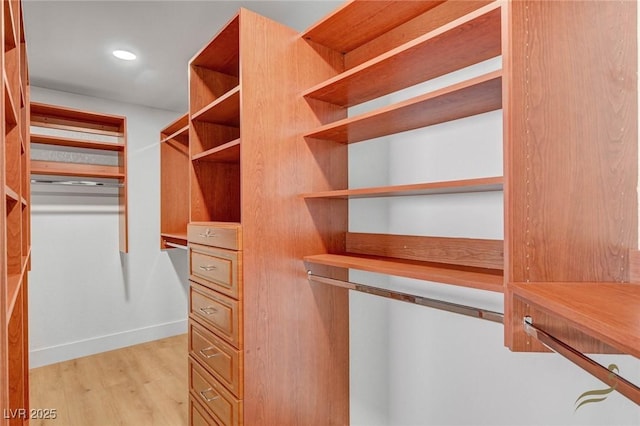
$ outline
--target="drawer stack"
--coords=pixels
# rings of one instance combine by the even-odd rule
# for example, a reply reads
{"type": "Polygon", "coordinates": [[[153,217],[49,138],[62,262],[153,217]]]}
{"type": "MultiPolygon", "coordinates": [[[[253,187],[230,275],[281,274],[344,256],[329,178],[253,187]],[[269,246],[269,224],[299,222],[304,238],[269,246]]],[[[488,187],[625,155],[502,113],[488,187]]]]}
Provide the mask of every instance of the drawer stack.
{"type": "Polygon", "coordinates": [[[189,352],[190,424],[234,426],[242,424],[243,371],[242,300],[242,257],[240,224],[211,222],[195,222],[188,225],[188,234],[190,273],[189,352]]]}

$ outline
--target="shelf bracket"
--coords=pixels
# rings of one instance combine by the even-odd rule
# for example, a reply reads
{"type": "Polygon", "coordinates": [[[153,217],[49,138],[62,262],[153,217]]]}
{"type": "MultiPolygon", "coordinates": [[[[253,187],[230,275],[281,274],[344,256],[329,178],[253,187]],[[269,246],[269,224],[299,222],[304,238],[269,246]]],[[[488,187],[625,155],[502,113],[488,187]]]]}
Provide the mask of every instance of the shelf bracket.
{"type": "Polygon", "coordinates": [[[523,320],[523,327],[525,332],[530,336],[535,338],[552,351],[563,356],[606,384],[612,387],[620,393],[635,403],[640,405],[640,388],[612,371],[591,359],[572,347],[534,325],[532,317],[526,316],[523,320]]]}
{"type": "Polygon", "coordinates": [[[315,283],[326,284],[373,295],[415,304],[436,309],[473,317],[493,322],[504,323],[504,316],[502,313],[486,310],[479,308],[420,296],[376,287],[372,286],[315,275],[311,271],[307,271],[308,280],[315,283]]]}

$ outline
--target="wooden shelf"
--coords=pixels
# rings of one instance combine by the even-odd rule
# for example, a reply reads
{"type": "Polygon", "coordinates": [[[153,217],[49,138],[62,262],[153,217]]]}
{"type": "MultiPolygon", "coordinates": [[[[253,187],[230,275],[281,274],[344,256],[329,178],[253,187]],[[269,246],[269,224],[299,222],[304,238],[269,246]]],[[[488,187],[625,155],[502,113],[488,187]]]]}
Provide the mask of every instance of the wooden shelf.
{"type": "Polygon", "coordinates": [[[188,113],[185,113],[173,122],[166,127],[161,131],[161,143],[183,136],[188,136],[189,126],[189,120],[188,113]]]}
{"type": "Polygon", "coordinates": [[[180,138],[178,137],[188,136],[189,127],[188,125],[171,134],[167,137],[161,140],[161,144],[170,140],[180,138]]]}
{"type": "Polygon", "coordinates": [[[335,267],[361,270],[371,272],[417,279],[486,290],[497,292],[503,292],[503,276],[500,270],[463,267],[442,264],[372,256],[366,256],[346,254],[318,254],[304,257],[304,262],[335,267]]]}
{"type": "Polygon", "coordinates": [[[33,102],[30,105],[31,118],[31,126],[56,128],[65,130],[76,131],[99,134],[110,136],[123,137],[125,130],[126,117],[100,113],[96,113],[70,108],[33,102]]]}
{"type": "Polygon", "coordinates": [[[381,1],[371,2],[367,1],[349,2],[335,11],[303,33],[302,37],[306,39],[325,46],[339,52],[345,53],[376,38],[397,26],[439,5],[443,1],[400,1],[381,1]]]}
{"type": "Polygon", "coordinates": [[[161,243],[161,248],[171,248],[165,245],[167,241],[172,243],[186,246],[188,242],[186,229],[184,233],[168,233],[162,232],[161,235],[162,245],[161,243]]]}
{"type": "Polygon", "coordinates": [[[8,201],[19,202],[21,199],[17,192],[10,187],[6,185],[5,184],[5,188],[6,200],[8,201]]]}
{"type": "Polygon", "coordinates": [[[4,79],[5,97],[5,120],[7,124],[11,127],[15,126],[18,122],[18,115],[17,111],[13,97],[12,92],[9,87],[6,73],[3,74],[4,79]]]}
{"type": "Polygon", "coordinates": [[[502,82],[501,71],[496,71],[475,78],[368,113],[331,123],[305,135],[308,138],[330,140],[342,143],[352,143],[450,121],[499,109],[502,107],[502,82]]]}
{"type": "Polygon", "coordinates": [[[323,198],[350,199],[403,196],[426,195],[499,191],[503,190],[503,184],[504,180],[502,176],[499,177],[493,177],[473,179],[402,185],[341,190],[327,191],[304,194],[301,196],[306,199],[323,198]]]}
{"type": "Polygon", "coordinates": [[[22,256],[21,261],[21,272],[18,274],[8,275],[7,284],[7,311],[10,316],[13,309],[15,305],[16,299],[28,268],[31,254],[31,247],[26,256],[22,256]]]}
{"type": "Polygon", "coordinates": [[[239,76],[239,33],[240,19],[238,14],[217,34],[213,37],[211,41],[200,50],[192,59],[188,65],[208,68],[222,73],[234,76],[239,76]]]}
{"type": "Polygon", "coordinates": [[[501,9],[499,3],[493,3],[418,38],[322,83],[307,91],[304,96],[347,107],[352,106],[451,72],[496,56],[501,55],[501,9]]]}
{"type": "Polygon", "coordinates": [[[561,283],[527,283],[509,284],[508,289],[514,296],[560,320],[569,324],[576,329],[630,355],[640,358],[640,285],[631,283],[601,283],[563,282],[561,283]]]}
{"type": "Polygon", "coordinates": [[[78,139],[36,134],[32,133],[30,137],[32,143],[79,148],[113,151],[123,151],[126,147],[122,144],[78,139]]]}
{"type": "Polygon", "coordinates": [[[122,179],[126,176],[118,166],[112,166],[76,163],[68,163],[44,161],[37,161],[31,160],[31,174],[51,175],[77,177],[115,178],[122,179]]]}
{"type": "Polygon", "coordinates": [[[21,197],[21,203],[23,208],[25,208],[29,206],[29,204],[27,200],[23,197],[21,197]]]}
{"type": "Polygon", "coordinates": [[[240,139],[237,139],[195,155],[192,158],[193,161],[202,161],[228,163],[235,163],[240,161],[240,139]]]}
{"type": "Polygon", "coordinates": [[[191,119],[208,122],[216,124],[220,124],[239,127],[240,121],[240,87],[236,85],[236,87],[215,100],[194,114],[193,114],[191,119]]]}

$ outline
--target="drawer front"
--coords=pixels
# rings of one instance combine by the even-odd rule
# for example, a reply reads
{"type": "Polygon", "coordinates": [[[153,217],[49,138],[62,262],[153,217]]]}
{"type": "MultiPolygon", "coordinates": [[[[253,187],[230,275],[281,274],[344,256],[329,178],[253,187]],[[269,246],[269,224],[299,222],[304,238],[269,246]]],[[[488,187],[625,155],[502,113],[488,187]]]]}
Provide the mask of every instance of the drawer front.
{"type": "Polygon", "coordinates": [[[213,331],[220,337],[228,342],[237,348],[240,348],[241,339],[240,336],[241,306],[239,302],[221,294],[212,291],[191,281],[190,296],[190,313],[202,323],[213,331]]]}
{"type": "Polygon", "coordinates": [[[213,223],[195,224],[189,224],[187,231],[188,242],[224,248],[234,250],[241,250],[240,235],[240,226],[211,222],[213,223]]]}
{"type": "Polygon", "coordinates": [[[243,360],[242,353],[220,339],[198,324],[193,320],[189,320],[189,348],[190,354],[204,366],[210,373],[230,390],[232,394],[241,399],[242,397],[242,364],[243,360]]]}
{"type": "Polygon", "coordinates": [[[242,424],[242,402],[233,397],[224,387],[191,358],[189,358],[189,384],[192,397],[196,398],[200,402],[206,407],[217,421],[226,426],[234,426],[242,424]]]}
{"type": "Polygon", "coordinates": [[[238,261],[241,255],[241,252],[209,247],[195,244],[190,244],[190,272],[192,280],[237,299],[241,297],[240,285],[242,281],[238,278],[241,274],[238,261]]]}
{"type": "Polygon", "coordinates": [[[218,426],[221,424],[212,418],[201,405],[197,401],[194,396],[190,396],[189,403],[190,404],[189,411],[189,426],[218,426]]]}

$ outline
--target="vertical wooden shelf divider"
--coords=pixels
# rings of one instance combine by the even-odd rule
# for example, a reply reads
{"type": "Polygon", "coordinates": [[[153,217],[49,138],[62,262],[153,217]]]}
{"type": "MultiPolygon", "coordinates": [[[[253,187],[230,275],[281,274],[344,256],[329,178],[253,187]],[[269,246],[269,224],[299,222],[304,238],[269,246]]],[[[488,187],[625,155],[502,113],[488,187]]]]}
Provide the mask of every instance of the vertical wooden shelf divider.
{"type": "MultiPolygon", "coordinates": [[[[28,271],[30,267],[30,191],[29,168],[29,81],[21,1],[4,1],[1,11],[3,25],[1,62],[2,76],[2,101],[0,148],[0,190],[5,201],[1,210],[0,245],[3,254],[0,263],[0,378],[0,409],[4,413],[19,409],[29,409],[28,314],[28,271]]],[[[28,420],[21,418],[8,419],[6,414],[0,420],[0,424],[27,424],[28,420]]]]}

